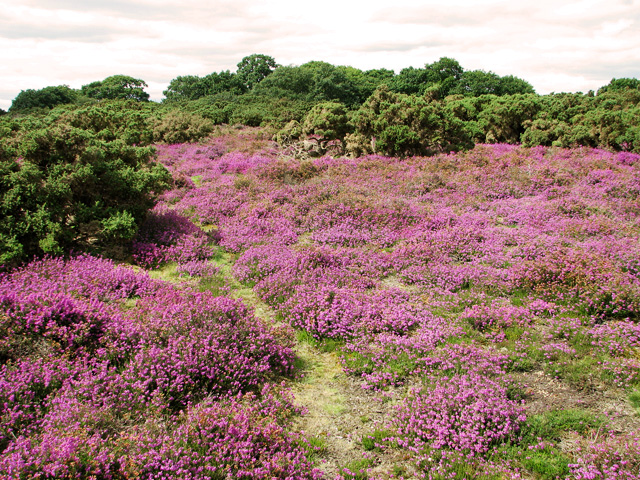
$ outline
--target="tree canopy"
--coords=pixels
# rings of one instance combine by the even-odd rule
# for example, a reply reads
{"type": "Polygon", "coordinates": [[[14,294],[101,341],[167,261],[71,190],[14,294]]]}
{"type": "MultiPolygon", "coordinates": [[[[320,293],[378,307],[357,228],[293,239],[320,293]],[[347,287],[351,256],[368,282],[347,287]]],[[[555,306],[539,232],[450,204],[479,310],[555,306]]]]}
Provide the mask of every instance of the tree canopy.
{"type": "Polygon", "coordinates": [[[22,90],[13,101],[9,111],[13,112],[35,108],[52,108],[59,105],[73,103],[77,101],[79,96],[78,92],[65,84],[60,86],[51,86],[36,90],[32,89],[22,90]]]}
{"type": "Polygon", "coordinates": [[[127,100],[148,101],[150,97],[148,93],[144,91],[144,87],[149,87],[145,81],[124,75],[113,75],[101,81],[96,81],[81,87],[82,94],[90,98],[101,100],[105,99],[116,100],[127,100]]]}

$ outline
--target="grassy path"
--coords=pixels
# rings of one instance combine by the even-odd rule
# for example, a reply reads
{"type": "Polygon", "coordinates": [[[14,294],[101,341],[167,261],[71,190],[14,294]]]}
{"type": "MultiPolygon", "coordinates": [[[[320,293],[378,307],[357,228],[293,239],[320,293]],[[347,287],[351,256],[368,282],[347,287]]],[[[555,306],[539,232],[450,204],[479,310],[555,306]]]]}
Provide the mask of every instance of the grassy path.
{"type": "MultiPolygon", "coordinates": [[[[384,424],[393,407],[393,402],[381,395],[363,390],[359,381],[349,377],[344,373],[337,353],[325,351],[304,339],[298,339],[295,348],[299,369],[301,375],[289,385],[298,405],[304,407],[307,413],[296,420],[296,430],[304,433],[318,450],[316,459],[318,468],[325,472],[327,478],[335,478],[345,467],[357,473],[360,469],[369,471],[370,475],[391,471],[395,465],[397,470],[403,459],[395,452],[384,452],[377,449],[367,449],[362,442],[363,436],[371,435],[384,424]]],[[[221,271],[231,283],[236,283],[230,295],[243,300],[246,305],[253,308],[256,317],[268,324],[277,324],[274,310],[260,300],[251,288],[238,284],[231,276],[231,269],[223,267],[221,271]]]]}

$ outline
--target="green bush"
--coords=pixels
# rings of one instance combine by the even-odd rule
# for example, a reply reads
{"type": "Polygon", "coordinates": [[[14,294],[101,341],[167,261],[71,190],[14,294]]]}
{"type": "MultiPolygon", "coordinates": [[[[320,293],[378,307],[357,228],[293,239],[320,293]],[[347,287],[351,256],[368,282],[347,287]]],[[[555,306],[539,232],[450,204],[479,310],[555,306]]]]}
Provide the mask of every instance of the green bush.
{"type": "Polygon", "coordinates": [[[343,104],[336,102],[323,102],[316,105],[307,113],[302,126],[302,133],[305,135],[311,135],[318,136],[327,141],[336,140],[343,141],[350,128],[348,123],[347,110],[343,104]]]}
{"type": "Polygon", "coordinates": [[[214,123],[210,120],[196,114],[175,110],[170,111],[161,118],[152,120],[153,130],[153,138],[155,142],[159,142],[173,144],[178,143],[195,142],[211,134],[214,128],[214,123]]]}
{"type": "Polygon", "coordinates": [[[430,99],[426,96],[420,97],[394,93],[383,85],[377,89],[354,115],[351,121],[355,132],[346,137],[346,149],[351,153],[377,153],[393,156],[424,155],[463,150],[474,146],[464,126],[463,122],[454,116],[441,102],[430,99]]]}
{"type": "Polygon", "coordinates": [[[145,135],[128,123],[109,122],[109,115],[101,120],[100,111],[104,112],[103,107],[91,107],[71,112],[54,112],[44,119],[25,119],[17,129],[6,132],[0,152],[0,265],[15,264],[33,255],[62,254],[72,250],[94,251],[131,238],[153,202],[156,195],[169,185],[170,176],[164,167],[154,162],[154,151],[152,147],[134,146],[130,142],[145,135]]]}

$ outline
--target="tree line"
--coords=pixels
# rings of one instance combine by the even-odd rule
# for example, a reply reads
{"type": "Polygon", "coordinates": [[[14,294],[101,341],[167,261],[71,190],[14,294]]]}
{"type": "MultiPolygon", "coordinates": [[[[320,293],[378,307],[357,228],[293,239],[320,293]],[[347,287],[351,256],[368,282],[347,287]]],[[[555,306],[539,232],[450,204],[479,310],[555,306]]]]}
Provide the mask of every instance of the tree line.
{"type": "Polygon", "coordinates": [[[107,100],[131,100],[148,104],[147,113],[155,119],[169,117],[164,138],[156,124],[155,137],[168,141],[188,141],[208,131],[207,125],[232,124],[271,126],[279,131],[277,138],[286,142],[295,142],[310,136],[323,145],[332,142],[339,144],[341,152],[355,155],[372,152],[389,155],[426,155],[440,151],[456,151],[477,143],[522,143],[526,145],[589,146],[640,152],[640,122],[639,117],[640,81],[634,78],[614,79],[596,92],[537,95],[529,82],[511,75],[503,76],[482,70],[466,70],[454,59],[444,57],[421,68],[409,67],[398,72],[383,68],[364,71],[350,66],[336,66],[326,62],[314,61],[298,66],[281,66],[269,55],[254,54],[241,59],[235,72],[226,70],[203,76],[189,75],[175,77],[163,92],[165,97],[161,103],[150,102],[144,80],[118,74],[73,90],[67,86],[52,86],[37,90],[23,90],[13,101],[9,113],[14,115],[41,114],[60,105],[81,106],[107,100]]]}
{"type": "Polygon", "coordinates": [[[56,255],[74,251],[97,251],[117,255],[118,249],[125,250],[156,196],[173,182],[165,168],[155,162],[153,144],[197,141],[209,135],[218,123],[269,127],[281,145],[308,146],[311,153],[333,152],[355,156],[372,153],[393,156],[426,155],[464,150],[478,143],[517,143],[566,147],[581,145],[640,153],[640,81],[634,78],[614,79],[596,92],[538,95],[525,80],[478,70],[466,71],[453,59],[443,58],[422,68],[407,68],[397,74],[387,69],[363,70],[316,61],[297,66],[279,66],[272,57],[256,54],[243,58],[235,72],[225,71],[203,76],[180,76],[169,82],[163,102],[150,102],[145,81],[120,74],[73,89],[65,85],[19,92],[8,111],[0,115],[0,265],[14,265],[35,255],[56,255]]]}

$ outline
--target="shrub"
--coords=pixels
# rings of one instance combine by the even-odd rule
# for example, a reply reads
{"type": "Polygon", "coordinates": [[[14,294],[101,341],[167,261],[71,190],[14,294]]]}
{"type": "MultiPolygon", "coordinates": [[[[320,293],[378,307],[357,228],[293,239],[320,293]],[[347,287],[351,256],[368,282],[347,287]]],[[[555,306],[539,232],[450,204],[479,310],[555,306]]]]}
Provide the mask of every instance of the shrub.
{"type": "Polygon", "coordinates": [[[214,126],[213,122],[199,115],[186,112],[176,111],[170,111],[161,118],[152,121],[153,129],[153,137],[154,141],[172,144],[198,141],[207,136],[213,131],[214,126]]]}

